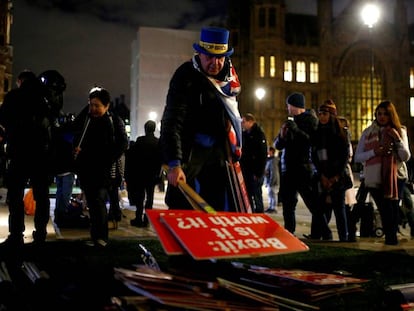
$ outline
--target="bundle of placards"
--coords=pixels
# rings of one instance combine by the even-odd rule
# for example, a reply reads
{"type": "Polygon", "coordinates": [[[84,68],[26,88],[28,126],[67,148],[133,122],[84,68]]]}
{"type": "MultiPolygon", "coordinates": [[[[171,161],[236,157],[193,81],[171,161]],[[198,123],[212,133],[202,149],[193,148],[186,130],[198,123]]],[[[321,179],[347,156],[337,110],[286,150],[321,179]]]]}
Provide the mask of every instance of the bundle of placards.
{"type": "Polygon", "coordinates": [[[281,306],[285,307],[292,310],[317,310],[320,308],[280,296],[251,288],[224,279],[218,278],[210,280],[205,280],[192,277],[185,277],[175,274],[165,273],[146,267],[137,267],[136,270],[131,270],[119,268],[115,268],[115,278],[121,281],[133,292],[146,299],[137,299],[133,296],[125,296],[121,297],[125,307],[129,307],[133,306],[138,310],[144,306],[149,306],[156,309],[161,306],[175,310],[228,310],[247,311],[264,310],[268,311],[279,310],[281,306]]]}
{"type": "Polygon", "coordinates": [[[300,270],[290,270],[251,266],[236,262],[220,261],[189,261],[184,258],[182,263],[174,267],[167,273],[145,266],[139,265],[134,270],[115,268],[115,278],[122,282],[142,299],[138,300],[132,296],[126,296],[122,298],[125,304],[147,304],[159,305],[190,310],[320,310],[316,302],[333,295],[337,296],[356,291],[363,291],[362,285],[368,280],[339,275],[300,270]],[[143,296],[147,300],[142,300],[143,296]]]}

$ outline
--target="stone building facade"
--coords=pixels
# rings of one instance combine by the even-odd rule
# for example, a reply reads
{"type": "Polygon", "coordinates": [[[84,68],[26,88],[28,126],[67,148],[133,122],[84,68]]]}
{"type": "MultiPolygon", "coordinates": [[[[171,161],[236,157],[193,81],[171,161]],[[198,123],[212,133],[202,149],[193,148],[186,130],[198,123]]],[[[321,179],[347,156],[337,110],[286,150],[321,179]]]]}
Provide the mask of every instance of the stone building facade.
{"type": "Polygon", "coordinates": [[[11,28],[12,22],[12,4],[11,0],[0,0],[0,104],[2,103],[5,95],[13,86],[12,79],[12,73],[13,51],[11,44],[10,35],[11,28]]]}
{"type": "Polygon", "coordinates": [[[351,124],[352,140],[357,141],[362,131],[372,120],[375,107],[383,99],[389,99],[396,105],[402,123],[407,126],[410,137],[414,137],[414,26],[407,23],[407,5],[414,5],[410,1],[400,0],[393,0],[393,22],[381,19],[371,28],[363,24],[361,17],[362,6],[369,1],[363,0],[352,0],[337,16],[333,16],[333,0],[317,0],[317,15],[306,15],[287,13],[285,0],[229,0],[229,15],[228,26],[231,31],[231,44],[236,48],[232,59],[242,83],[242,92],[239,98],[241,113],[253,112],[263,127],[269,142],[273,141],[281,125],[287,118],[285,99],[290,92],[297,91],[305,94],[307,107],[316,109],[326,99],[330,98],[335,101],[339,114],[348,118],[351,124]],[[254,93],[259,87],[265,91],[264,97],[260,99],[254,93]]]}

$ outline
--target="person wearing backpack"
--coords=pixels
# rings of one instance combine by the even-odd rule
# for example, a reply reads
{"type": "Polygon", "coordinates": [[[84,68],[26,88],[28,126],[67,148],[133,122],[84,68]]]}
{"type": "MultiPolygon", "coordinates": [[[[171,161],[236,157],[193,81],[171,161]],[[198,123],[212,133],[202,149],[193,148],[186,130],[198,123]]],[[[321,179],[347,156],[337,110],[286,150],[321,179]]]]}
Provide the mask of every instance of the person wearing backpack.
{"type": "Polygon", "coordinates": [[[18,75],[17,82],[18,88],[12,90],[6,94],[4,101],[0,108],[0,123],[4,130],[7,145],[6,154],[8,162],[7,178],[9,217],[9,235],[2,245],[6,247],[17,248],[24,244],[25,218],[23,199],[26,186],[32,187],[36,206],[34,220],[33,243],[42,244],[46,240],[50,209],[49,188],[51,181],[51,173],[49,169],[52,154],[51,145],[51,137],[52,115],[50,104],[46,97],[45,90],[40,81],[32,71],[26,70],[18,75]]]}

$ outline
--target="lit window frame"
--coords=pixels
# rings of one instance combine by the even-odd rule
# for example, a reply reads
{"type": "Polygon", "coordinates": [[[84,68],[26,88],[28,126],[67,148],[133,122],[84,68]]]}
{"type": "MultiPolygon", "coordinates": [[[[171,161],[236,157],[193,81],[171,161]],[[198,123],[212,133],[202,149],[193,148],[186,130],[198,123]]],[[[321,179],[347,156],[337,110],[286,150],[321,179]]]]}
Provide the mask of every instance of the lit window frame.
{"type": "Polygon", "coordinates": [[[276,57],[273,55],[271,55],[269,59],[269,76],[272,78],[276,77],[276,57]]]}
{"type": "Polygon", "coordinates": [[[264,78],[265,76],[265,68],[266,64],[265,63],[265,56],[261,55],[263,56],[259,56],[259,76],[260,78],[264,78]]]}
{"type": "Polygon", "coordinates": [[[302,60],[298,60],[297,62],[296,60],[296,82],[302,83],[306,82],[306,62],[302,60]]]}
{"type": "Polygon", "coordinates": [[[291,82],[293,81],[293,64],[292,60],[285,60],[284,63],[284,81],[291,82]]]}
{"type": "Polygon", "coordinates": [[[310,63],[310,75],[309,79],[310,83],[319,83],[319,66],[318,62],[312,61],[310,63]]]}

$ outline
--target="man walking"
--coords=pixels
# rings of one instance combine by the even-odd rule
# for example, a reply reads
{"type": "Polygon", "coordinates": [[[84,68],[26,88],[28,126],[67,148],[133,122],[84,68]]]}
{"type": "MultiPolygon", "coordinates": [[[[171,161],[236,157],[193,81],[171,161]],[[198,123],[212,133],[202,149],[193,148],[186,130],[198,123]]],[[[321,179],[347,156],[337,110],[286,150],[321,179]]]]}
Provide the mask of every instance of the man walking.
{"type": "Polygon", "coordinates": [[[264,213],[264,208],[262,190],[264,179],[264,172],[267,156],[267,142],[262,128],[258,124],[254,115],[250,113],[248,113],[243,116],[242,123],[243,132],[242,149],[242,154],[240,162],[246,186],[252,208],[255,213],[264,213]]]}
{"type": "Polygon", "coordinates": [[[147,209],[153,209],[154,191],[155,185],[160,181],[161,161],[161,154],[159,144],[159,139],[154,134],[156,127],[156,123],[150,119],[144,124],[145,135],[137,138],[136,142],[132,144],[126,153],[125,164],[125,176],[130,204],[136,206],[135,218],[130,220],[130,225],[138,227],[146,227],[148,224],[148,218],[142,213],[147,209]]]}

